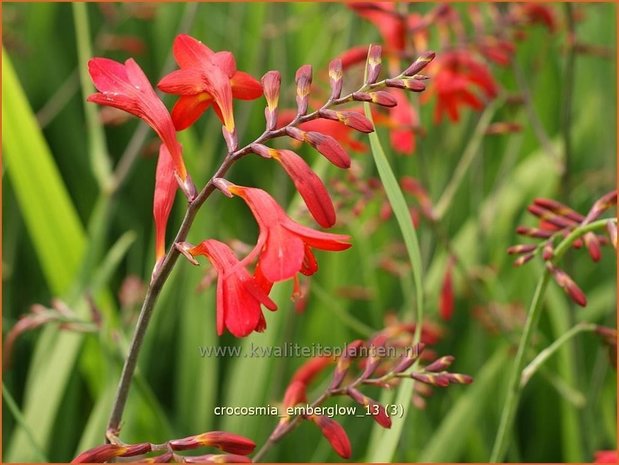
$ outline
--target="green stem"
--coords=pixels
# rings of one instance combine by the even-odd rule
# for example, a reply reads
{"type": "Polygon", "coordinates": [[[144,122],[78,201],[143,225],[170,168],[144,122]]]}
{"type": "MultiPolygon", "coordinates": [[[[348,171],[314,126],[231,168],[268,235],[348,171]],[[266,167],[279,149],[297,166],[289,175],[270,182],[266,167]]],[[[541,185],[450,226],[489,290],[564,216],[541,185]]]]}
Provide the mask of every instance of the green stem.
{"type": "Polygon", "coordinates": [[[545,291],[550,279],[550,273],[546,271],[538,283],[536,290],[529,308],[528,316],[525,325],[518,348],[515,361],[510,375],[507,395],[502,413],[499,427],[490,459],[490,463],[496,463],[502,460],[505,454],[508,444],[507,437],[512,427],[514,420],[521,393],[520,378],[520,374],[524,366],[525,356],[526,351],[538,322],[541,314],[542,304],[545,291]]]}
{"type": "Polygon", "coordinates": [[[596,329],[596,325],[589,323],[579,323],[561,336],[549,346],[538,354],[534,360],[530,362],[522,372],[520,383],[520,389],[524,388],[528,382],[541,366],[568,341],[573,337],[582,332],[593,331],[596,329]]]}
{"type": "MultiPolygon", "coordinates": [[[[547,267],[538,283],[537,287],[529,308],[528,314],[508,383],[508,390],[501,416],[499,427],[489,462],[495,463],[500,461],[504,458],[508,444],[507,437],[512,429],[522,389],[521,380],[521,375],[525,362],[525,357],[532,335],[535,331],[541,314],[543,299],[551,274],[547,267]]],[[[587,233],[603,228],[611,219],[602,219],[576,228],[561,242],[555,250],[553,262],[559,261],[565,253],[577,239],[587,233]]]]}

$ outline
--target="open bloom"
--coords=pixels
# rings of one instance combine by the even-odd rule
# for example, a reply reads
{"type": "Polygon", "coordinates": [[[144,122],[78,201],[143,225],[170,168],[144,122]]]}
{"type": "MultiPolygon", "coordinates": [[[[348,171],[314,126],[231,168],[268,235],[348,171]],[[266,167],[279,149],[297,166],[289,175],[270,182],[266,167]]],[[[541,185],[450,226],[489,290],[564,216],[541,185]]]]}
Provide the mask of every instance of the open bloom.
{"type": "Polygon", "coordinates": [[[220,336],[226,327],[235,337],[243,337],[248,335],[253,331],[262,332],[266,327],[266,323],[260,307],[262,304],[270,310],[276,310],[277,306],[269,297],[267,293],[249,273],[226,244],[209,238],[188,251],[192,256],[204,255],[209,259],[218,273],[217,292],[217,332],[220,336]]]}
{"type": "Polygon", "coordinates": [[[181,34],[174,40],[173,51],[177,63],[181,69],[174,71],[166,76],[159,82],[158,86],[162,91],[180,96],[172,111],[172,118],[177,131],[185,129],[194,123],[208,107],[212,105],[216,113],[229,133],[233,133],[235,125],[233,114],[233,98],[248,100],[256,99],[262,95],[262,88],[261,83],[248,74],[236,69],[236,63],[232,54],[226,51],[214,52],[205,45],[189,35],[181,34]]]}
{"type": "Polygon", "coordinates": [[[292,278],[299,272],[309,276],[317,272],[318,266],[311,248],[323,250],[338,251],[350,248],[349,236],[320,232],[294,222],[268,193],[261,189],[239,186],[220,180],[220,185],[225,184],[222,188],[242,198],[247,203],[255,217],[260,229],[259,238],[253,252],[245,260],[249,260],[259,253],[259,261],[256,272],[257,277],[272,283],[292,278]]]}
{"type": "Polygon", "coordinates": [[[484,106],[484,102],[479,94],[481,92],[486,99],[491,99],[495,97],[498,91],[497,86],[487,67],[476,59],[469,53],[465,51],[453,51],[442,55],[436,60],[432,69],[434,76],[434,86],[431,87],[429,95],[436,92],[437,100],[434,118],[437,123],[442,120],[443,114],[447,114],[450,119],[455,122],[459,120],[459,108],[466,105],[476,110],[481,110],[484,106]]]}
{"type": "Polygon", "coordinates": [[[157,134],[168,150],[173,160],[176,173],[182,182],[187,181],[187,174],[182,155],[181,144],[177,141],[175,128],[169,113],[163,102],[158,97],[141,68],[133,59],[129,59],[123,64],[107,58],[92,58],[88,63],[89,71],[92,81],[99,92],[89,96],[87,100],[102,105],[109,106],[123,110],[146,121],[157,134]]]}

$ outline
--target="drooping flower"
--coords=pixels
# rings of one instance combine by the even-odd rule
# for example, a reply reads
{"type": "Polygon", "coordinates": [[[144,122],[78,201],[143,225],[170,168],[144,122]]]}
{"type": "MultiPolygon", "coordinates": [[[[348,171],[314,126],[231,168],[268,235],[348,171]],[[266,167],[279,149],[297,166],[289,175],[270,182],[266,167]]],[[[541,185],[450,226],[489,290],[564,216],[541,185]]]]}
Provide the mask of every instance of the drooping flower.
{"type": "Polygon", "coordinates": [[[475,59],[468,51],[453,51],[441,55],[434,63],[432,70],[434,76],[433,85],[426,97],[436,93],[437,99],[434,118],[437,123],[441,121],[445,113],[454,122],[459,121],[459,108],[466,105],[476,110],[481,110],[484,106],[484,99],[491,99],[495,97],[498,91],[497,86],[487,67],[475,59]]]}
{"type": "Polygon", "coordinates": [[[352,451],[350,441],[344,429],[339,423],[332,419],[325,416],[317,415],[312,415],[308,418],[319,427],[323,435],[329,442],[336,453],[343,458],[347,459],[351,457],[352,451]]]}
{"type": "Polygon", "coordinates": [[[209,239],[186,251],[192,256],[204,255],[208,258],[218,273],[217,292],[217,332],[220,336],[226,327],[235,337],[244,337],[254,331],[261,332],[266,328],[266,322],[262,313],[261,304],[273,311],[277,309],[277,305],[269,298],[268,294],[249,273],[226,244],[216,240],[209,239]]]}
{"type": "Polygon", "coordinates": [[[174,177],[174,167],[173,160],[166,146],[163,143],[160,148],[156,171],[153,209],[153,213],[155,224],[155,235],[156,257],[158,264],[165,254],[165,236],[167,223],[177,189],[177,183],[174,177]]]}
{"type": "Polygon", "coordinates": [[[156,133],[168,150],[174,162],[174,168],[186,193],[190,193],[193,189],[188,177],[182,156],[182,148],[176,137],[176,132],[170,115],[164,104],[155,92],[141,68],[133,59],[129,59],[123,64],[107,58],[92,58],[88,63],[89,71],[92,81],[99,92],[89,96],[87,101],[120,109],[140,118],[147,122],[156,133]]]}
{"type": "Polygon", "coordinates": [[[304,200],[310,212],[316,221],[323,227],[328,228],[334,225],[336,220],[336,215],[334,206],[328,193],[324,185],[319,177],[301,157],[294,152],[289,150],[277,150],[269,148],[260,144],[253,144],[253,150],[258,154],[275,159],[279,162],[292,180],[297,190],[304,200]]]}
{"type": "Polygon", "coordinates": [[[294,277],[299,272],[309,276],[313,274],[319,269],[312,251],[313,248],[330,251],[341,251],[350,247],[349,236],[317,231],[294,222],[268,193],[260,189],[235,185],[220,178],[217,182],[219,188],[226,192],[239,196],[247,203],[255,217],[260,229],[258,240],[253,252],[245,260],[252,259],[255,255],[259,255],[259,262],[256,272],[260,277],[271,283],[285,280],[294,277]]]}
{"type": "Polygon", "coordinates": [[[174,71],[166,76],[159,82],[158,86],[162,91],[180,96],[172,111],[172,116],[176,129],[180,131],[192,125],[211,104],[217,115],[224,125],[228,133],[233,133],[235,126],[233,112],[233,98],[245,100],[252,100],[262,96],[262,87],[259,81],[248,74],[236,69],[236,63],[233,55],[228,51],[214,52],[201,42],[187,34],[181,34],[174,40],[173,51],[177,63],[181,69],[174,71]]]}

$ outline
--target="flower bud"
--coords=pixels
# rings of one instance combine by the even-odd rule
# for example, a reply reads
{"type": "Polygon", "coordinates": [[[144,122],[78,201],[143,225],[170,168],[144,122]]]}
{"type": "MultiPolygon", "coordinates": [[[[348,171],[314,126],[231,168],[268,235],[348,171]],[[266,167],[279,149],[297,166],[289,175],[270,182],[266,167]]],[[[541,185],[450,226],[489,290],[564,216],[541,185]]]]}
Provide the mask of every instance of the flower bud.
{"type": "Polygon", "coordinates": [[[297,115],[304,115],[307,113],[310,90],[311,90],[312,76],[312,69],[311,65],[303,65],[297,70],[295,80],[297,88],[297,94],[296,98],[297,106],[297,115]]]}
{"type": "Polygon", "coordinates": [[[340,97],[343,85],[343,80],[342,61],[339,57],[330,62],[329,67],[329,78],[330,82],[331,92],[330,99],[336,99],[340,97]]]}
{"type": "Polygon", "coordinates": [[[431,51],[425,52],[414,61],[402,74],[406,76],[413,76],[417,74],[427,66],[435,57],[435,52],[431,51]]]}

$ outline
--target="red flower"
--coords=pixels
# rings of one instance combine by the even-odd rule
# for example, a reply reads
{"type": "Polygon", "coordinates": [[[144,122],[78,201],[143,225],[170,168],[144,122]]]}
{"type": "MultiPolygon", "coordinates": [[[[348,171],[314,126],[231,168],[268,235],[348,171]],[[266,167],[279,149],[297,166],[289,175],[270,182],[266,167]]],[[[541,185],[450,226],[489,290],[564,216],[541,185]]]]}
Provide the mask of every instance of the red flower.
{"type": "Polygon", "coordinates": [[[467,105],[476,110],[480,110],[484,107],[484,103],[477,92],[472,91],[475,86],[488,99],[493,99],[497,94],[497,86],[487,67],[473,58],[470,54],[464,51],[455,51],[441,55],[434,63],[434,84],[427,95],[436,93],[437,101],[434,118],[437,123],[442,120],[443,114],[447,114],[450,119],[455,122],[459,120],[459,107],[467,105]]]}
{"type": "MultiPolygon", "coordinates": [[[[118,62],[104,58],[92,58],[88,63],[89,71],[92,81],[99,92],[88,97],[88,101],[120,109],[140,118],[147,122],[166,146],[174,162],[174,168],[181,181],[185,184],[188,177],[182,156],[182,149],[176,137],[176,133],[169,113],[162,101],[158,97],[144,73],[133,59],[127,60],[124,65],[118,62]]],[[[183,188],[189,191],[189,183],[183,188]]]]}
{"type": "Polygon", "coordinates": [[[259,254],[259,263],[255,274],[272,283],[292,278],[299,272],[308,275],[314,274],[318,267],[311,248],[316,248],[321,250],[340,251],[350,247],[349,236],[320,232],[294,222],[268,193],[261,189],[239,186],[220,180],[221,184],[225,184],[224,190],[243,198],[253,212],[260,229],[260,233],[255,249],[245,260],[251,259],[255,254],[259,254]]]}
{"type": "Polygon", "coordinates": [[[173,205],[177,187],[177,183],[174,177],[174,167],[173,160],[166,146],[163,143],[160,148],[156,172],[154,197],[153,208],[153,213],[155,224],[155,236],[156,254],[157,264],[165,256],[165,236],[167,223],[170,212],[173,205]]]}
{"type": "Polygon", "coordinates": [[[245,337],[253,331],[262,332],[266,327],[266,323],[260,307],[261,303],[270,310],[276,310],[277,306],[269,297],[267,293],[248,272],[235,256],[231,249],[224,243],[211,239],[204,241],[197,246],[192,248],[188,251],[192,256],[203,255],[209,259],[218,273],[217,294],[217,334],[222,335],[225,326],[235,337],[245,337]]]}
{"type": "Polygon", "coordinates": [[[616,450],[610,450],[608,451],[599,451],[595,453],[595,463],[617,463],[618,459],[616,450]]]}
{"type": "Polygon", "coordinates": [[[232,99],[252,100],[262,95],[262,87],[260,83],[248,74],[237,70],[235,59],[229,51],[214,52],[199,41],[188,35],[181,34],[174,40],[173,51],[177,63],[181,69],[168,74],[159,82],[158,86],[162,91],[180,96],[172,111],[172,116],[176,129],[180,131],[192,125],[211,104],[217,115],[224,125],[229,133],[233,133],[235,125],[234,123],[232,99]]]}
{"type": "Polygon", "coordinates": [[[386,50],[392,52],[403,51],[406,45],[405,40],[407,26],[405,17],[401,16],[396,10],[396,4],[388,2],[359,2],[349,4],[349,7],[355,11],[360,16],[367,19],[374,24],[379,31],[383,39],[386,50]]]}
{"type": "Polygon", "coordinates": [[[448,257],[447,264],[441,288],[439,304],[439,316],[445,321],[449,321],[453,315],[454,305],[454,299],[453,278],[452,278],[454,262],[454,257],[448,257]]]}
{"type": "Polygon", "coordinates": [[[330,197],[322,181],[304,160],[294,152],[289,150],[276,150],[256,143],[253,147],[255,152],[263,156],[270,157],[278,161],[292,180],[297,190],[304,200],[310,212],[319,225],[326,228],[333,226],[336,221],[336,215],[334,207],[330,197]]]}

